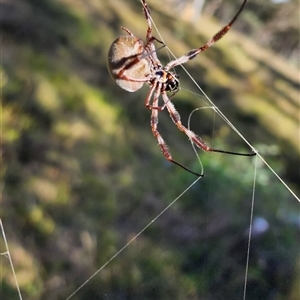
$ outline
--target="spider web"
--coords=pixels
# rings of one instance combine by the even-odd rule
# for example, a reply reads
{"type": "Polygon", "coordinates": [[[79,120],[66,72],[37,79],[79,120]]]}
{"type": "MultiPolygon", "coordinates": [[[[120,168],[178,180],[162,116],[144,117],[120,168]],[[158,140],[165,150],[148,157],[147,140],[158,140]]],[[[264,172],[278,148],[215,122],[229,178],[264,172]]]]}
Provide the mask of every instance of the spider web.
{"type": "MultiPolygon", "coordinates": [[[[252,228],[253,226],[254,206],[256,195],[256,184],[259,170],[258,161],[266,167],[296,200],[300,202],[299,197],[294,192],[269,164],[260,152],[255,149],[254,147],[231,122],[227,118],[220,110],[210,99],[201,88],[194,79],[187,71],[184,66],[181,66],[201,94],[196,94],[202,99],[206,100],[206,106],[197,109],[191,112],[188,122],[189,126],[194,113],[199,110],[208,109],[213,111],[218,116],[258,155],[254,158],[253,173],[253,178],[251,202],[251,209],[248,215],[249,219],[249,224],[247,248],[247,256],[245,264],[245,276],[243,294],[243,299],[246,299],[247,293],[247,280],[251,246],[252,228]]],[[[66,300],[70,299],[80,291],[90,281],[113,261],[139,237],[168,210],[199,182],[201,177],[194,180],[191,184],[176,197],[156,216],[134,236],[110,258],[102,265],[74,291],[66,299],[66,300]]],[[[22,297],[17,278],[15,273],[14,266],[7,241],[3,224],[0,218],[0,224],[2,237],[5,249],[1,254],[1,256],[8,260],[14,278],[19,299],[23,299],[22,297]]],[[[191,144],[197,157],[200,168],[202,168],[202,163],[198,154],[198,153],[193,144],[191,144]]],[[[163,37],[160,34],[153,21],[151,20],[161,40],[164,41],[163,37]]],[[[170,49],[167,47],[170,54],[175,58],[170,49]]],[[[188,92],[193,93],[188,88],[188,92]]]]}

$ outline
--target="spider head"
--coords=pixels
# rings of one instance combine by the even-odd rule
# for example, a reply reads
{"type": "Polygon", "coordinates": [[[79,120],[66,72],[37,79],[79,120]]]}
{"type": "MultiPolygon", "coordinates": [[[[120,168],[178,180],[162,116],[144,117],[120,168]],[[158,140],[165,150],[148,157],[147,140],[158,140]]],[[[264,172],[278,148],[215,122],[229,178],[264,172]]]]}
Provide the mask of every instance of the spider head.
{"type": "Polygon", "coordinates": [[[176,93],[179,89],[179,76],[176,74],[170,71],[165,70],[161,68],[159,68],[159,69],[155,71],[155,76],[153,79],[152,84],[154,84],[154,82],[158,82],[163,83],[162,90],[163,91],[169,91],[173,93],[176,93]]]}
{"type": "Polygon", "coordinates": [[[179,76],[176,74],[172,72],[168,72],[166,75],[166,83],[165,81],[166,86],[165,90],[168,91],[175,93],[179,90],[179,76]]]}

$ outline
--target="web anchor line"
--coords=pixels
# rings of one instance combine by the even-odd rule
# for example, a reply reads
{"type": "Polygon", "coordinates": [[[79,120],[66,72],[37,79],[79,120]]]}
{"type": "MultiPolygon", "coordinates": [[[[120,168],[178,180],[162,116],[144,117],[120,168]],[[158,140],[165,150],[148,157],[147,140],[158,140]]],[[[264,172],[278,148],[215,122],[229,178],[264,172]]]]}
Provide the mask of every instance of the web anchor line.
{"type": "Polygon", "coordinates": [[[149,227],[159,218],[176,202],[193,186],[203,177],[199,177],[194,181],[181,193],[167,206],[154,218],[145,226],[131,239],[117,252],[108,260],[95,272],[83,283],[67,298],[65,299],[68,300],[70,299],[80,290],[94,277],[102,270],[111,262],[121,253],[133,242],[149,227]]]}
{"type": "Polygon", "coordinates": [[[4,241],[5,247],[7,251],[3,253],[0,253],[0,255],[2,255],[8,258],[10,264],[14,279],[16,286],[16,287],[19,297],[20,300],[24,299],[22,297],[22,296],[18,282],[14,267],[12,259],[10,253],[6,237],[2,221],[1,217],[0,220],[0,225],[2,234],[4,241]]]}

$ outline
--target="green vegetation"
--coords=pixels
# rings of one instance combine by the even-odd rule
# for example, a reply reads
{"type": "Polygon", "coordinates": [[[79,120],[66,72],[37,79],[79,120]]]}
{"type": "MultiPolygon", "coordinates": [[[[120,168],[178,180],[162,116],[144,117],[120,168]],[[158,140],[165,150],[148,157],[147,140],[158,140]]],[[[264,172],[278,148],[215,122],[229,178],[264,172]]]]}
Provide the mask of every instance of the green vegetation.
{"type": "MultiPolygon", "coordinates": [[[[147,87],[135,93],[128,93],[118,88],[109,76],[106,67],[107,50],[114,39],[121,34],[120,25],[128,27],[138,36],[145,36],[146,25],[139,1],[118,1],[19,0],[3,3],[2,42],[2,175],[3,187],[1,216],[20,287],[24,299],[65,299],[195,180],[194,176],[165,161],[150,130],[150,114],[143,104],[147,87]]],[[[254,226],[249,265],[247,299],[299,299],[299,204],[259,159],[200,152],[206,175],[137,239],[78,292],[73,299],[242,299],[244,283],[248,234],[255,164],[257,169],[254,212],[254,225],[267,221],[268,229],[259,233],[254,226]]],[[[282,59],[243,36],[232,31],[224,40],[186,65],[195,80],[241,132],[262,154],[282,178],[299,195],[299,97],[298,73],[282,59]]],[[[187,23],[180,22],[153,3],[152,16],[176,56],[205,42],[221,26],[203,17],[199,30],[187,23]]],[[[251,151],[222,120],[209,109],[197,111],[192,119],[192,129],[214,147],[242,152],[251,151]]],[[[167,112],[161,112],[159,128],[168,143],[175,159],[195,170],[201,168],[188,141],[171,122],[167,112]]],[[[193,109],[208,105],[179,67],[182,90],[173,99],[185,122],[193,109]]],[[[18,299],[12,273],[6,257],[1,255],[1,299],[18,299]]],[[[162,62],[168,60],[166,52],[161,51],[162,62]]],[[[6,251],[1,239],[1,252],[6,251]]]]}

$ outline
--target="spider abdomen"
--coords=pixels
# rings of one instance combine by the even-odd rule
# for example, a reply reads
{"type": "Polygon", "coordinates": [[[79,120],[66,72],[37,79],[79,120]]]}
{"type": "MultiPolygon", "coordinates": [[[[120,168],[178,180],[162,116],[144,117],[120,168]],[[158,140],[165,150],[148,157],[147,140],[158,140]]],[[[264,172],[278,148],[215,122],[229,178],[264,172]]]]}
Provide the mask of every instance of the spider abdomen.
{"type": "Polygon", "coordinates": [[[150,61],[148,60],[147,53],[145,56],[145,50],[143,41],[139,38],[134,36],[129,35],[125,35],[117,38],[112,44],[109,50],[108,56],[108,60],[107,64],[109,72],[111,76],[116,82],[120,87],[130,92],[134,92],[142,87],[145,82],[147,82],[147,77],[150,73],[150,61]]]}

